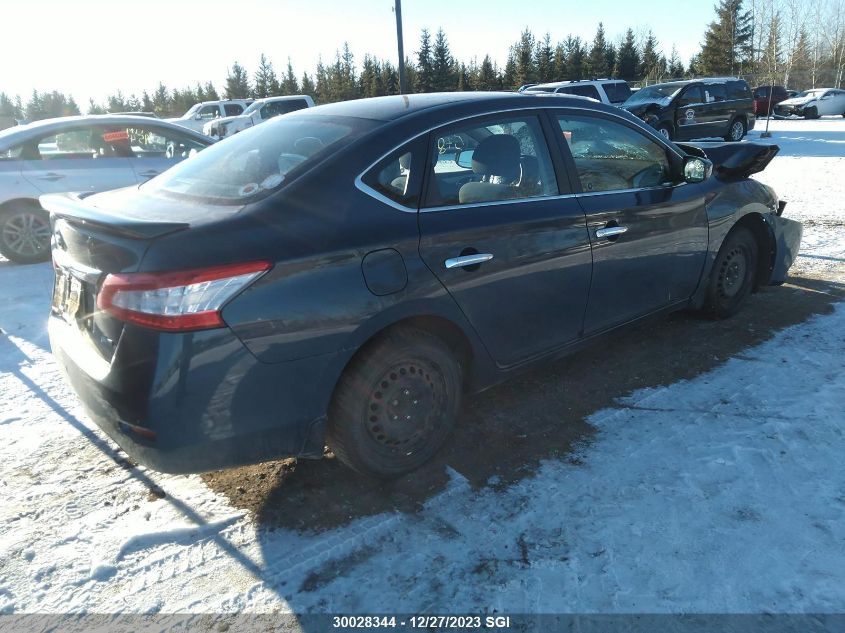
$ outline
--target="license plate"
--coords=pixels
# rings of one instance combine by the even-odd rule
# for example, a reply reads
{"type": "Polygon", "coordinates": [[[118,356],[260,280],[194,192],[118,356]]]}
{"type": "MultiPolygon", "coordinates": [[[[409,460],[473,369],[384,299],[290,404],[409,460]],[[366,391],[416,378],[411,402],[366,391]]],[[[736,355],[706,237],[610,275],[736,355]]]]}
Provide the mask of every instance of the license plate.
{"type": "Polygon", "coordinates": [[[67,320],[73,320],[77,317],[81,305],[83,288],[82,287],[82,282],[71,275],[57,269],[52,302],[53,309],[59,313],[67,320]]]}

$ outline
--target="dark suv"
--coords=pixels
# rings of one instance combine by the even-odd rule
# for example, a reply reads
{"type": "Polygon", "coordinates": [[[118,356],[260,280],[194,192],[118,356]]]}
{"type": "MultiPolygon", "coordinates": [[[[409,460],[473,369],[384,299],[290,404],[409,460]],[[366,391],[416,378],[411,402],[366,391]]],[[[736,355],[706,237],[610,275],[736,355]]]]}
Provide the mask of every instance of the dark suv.
{"type": "Polygon", "coordinates": [[[765,85],[754,88],[754,101],[755,113],[764,117],[775,113],[775,105],[791,97],[783,85],[765,85]]]}
{"type": "Polygon", "coordinates": [[[729,78],[710,78],[686,81],[678,81],[648,86],[636,92],[621,106],[655,128],[667,139],[683,141],[698,138],[722,137],[727,141],[740,141],[755,124],[754,103],[749,85],[743,79],[729,78]]]}

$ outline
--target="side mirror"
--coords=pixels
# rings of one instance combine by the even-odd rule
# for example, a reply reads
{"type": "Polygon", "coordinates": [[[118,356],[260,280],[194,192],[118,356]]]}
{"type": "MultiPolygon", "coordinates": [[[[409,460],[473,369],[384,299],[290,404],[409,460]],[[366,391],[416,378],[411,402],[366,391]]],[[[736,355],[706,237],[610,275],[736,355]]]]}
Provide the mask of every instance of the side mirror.
{"type": "Polygon", "coordinates": [[[455,155],[455,163],[460,167],[467,169],[472,169],[472,159],[474,151],[472,150],[458,150],[455,155]]]}
{"type": "Polygon", "coordinates": [[[683,170],[683,178],[686,183],[699,183],[705,181],[711,176],[713,168],[713,163],[709,160],[695,156],[687,156],[684,161],[683,170]]]}

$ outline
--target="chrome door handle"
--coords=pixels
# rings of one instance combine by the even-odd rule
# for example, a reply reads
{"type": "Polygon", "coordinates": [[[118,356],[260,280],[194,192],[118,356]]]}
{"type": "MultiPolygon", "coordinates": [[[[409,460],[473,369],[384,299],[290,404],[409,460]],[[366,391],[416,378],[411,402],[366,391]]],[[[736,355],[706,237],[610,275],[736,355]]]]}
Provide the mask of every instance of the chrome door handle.
{"type": "Polygon", "coordinates": [[[447,269],[470,266],[482,263],[490,260],[493,258],[493,254],[485,253],[479,253],[470,255],[456,257],[445,260],[445,266],[447,269]]]}
{"type": "Polygon", "coordinates": [[[150,170],[148,171],[142,172],[138,175],[145,178],[151,178],[156,176],[160,174],[160,171],[150,170]]]}
{"type": "Polygon", "coordinates": [[[50,181],[56,181],[64,178],[65,176],[64,174],[60,174],[52,172],[48,173],[38,177],[38,179],[50,181]]]}
{"type": "Polygon", "coordinates": [[[596,238],[607,238],[617,236],[627,232],[627,227],[621,226],[613,226],[611,227],[607,227],[601,228],[596,230],[596,238]]]}

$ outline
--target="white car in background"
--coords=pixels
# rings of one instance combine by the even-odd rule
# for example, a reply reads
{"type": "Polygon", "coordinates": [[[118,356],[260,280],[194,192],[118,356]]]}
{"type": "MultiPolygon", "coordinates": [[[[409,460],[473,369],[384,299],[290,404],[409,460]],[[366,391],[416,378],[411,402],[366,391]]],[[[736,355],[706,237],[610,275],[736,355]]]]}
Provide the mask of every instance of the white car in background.
{"type": "Polygon", "coordinates": [[[203,133],[214,138],[221,139],[263,122],[279,115],[314,106],[313,98],[306,95],[290,95],[286,96],[272,97],[255,100],[242,114],[235,116],[230,116],[206,122],[202,129],[203,133]]]}
{"type": "Polygon", "coordinates": [[[201,102],[194,105],[181,117],[165,119],[167,121],[202,133],[204,125],[211,120],[239,115],[253,103],[253,99],[232,99],[201,102]]]}
{"type": "Polygon", "coordinates": [[[805,91],[795,97],[784,100],[775,105],[774,111],[777,116],[784,117],[794,115],[802,116],[808,119],[814,119],[821,116],[838,115],[845,117],[845,90],[829,88],[819,88],[805,91]]]}

